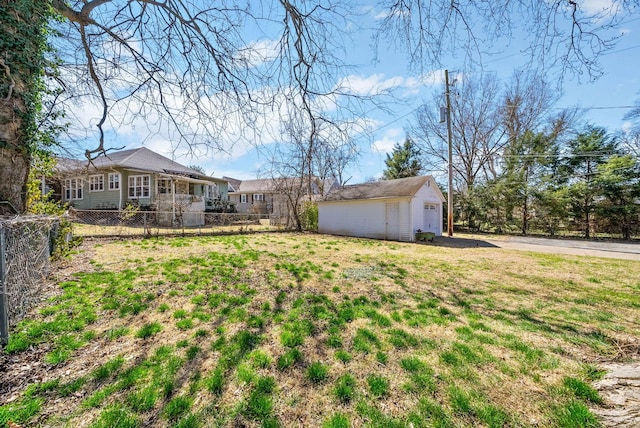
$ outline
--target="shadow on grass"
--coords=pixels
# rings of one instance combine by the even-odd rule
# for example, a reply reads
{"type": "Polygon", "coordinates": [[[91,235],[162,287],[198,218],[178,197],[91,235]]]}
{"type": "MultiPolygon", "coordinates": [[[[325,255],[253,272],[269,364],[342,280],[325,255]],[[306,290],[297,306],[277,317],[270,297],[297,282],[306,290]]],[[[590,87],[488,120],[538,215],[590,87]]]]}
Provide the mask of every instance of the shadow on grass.
{"type": "Polygon", "coordinates": [[[442,236],[438,236],[434,238],[432,245],[454,248],[499,248],[498,246],[489,242],[483,240],[477,239],[463,238],[442,236]]]}

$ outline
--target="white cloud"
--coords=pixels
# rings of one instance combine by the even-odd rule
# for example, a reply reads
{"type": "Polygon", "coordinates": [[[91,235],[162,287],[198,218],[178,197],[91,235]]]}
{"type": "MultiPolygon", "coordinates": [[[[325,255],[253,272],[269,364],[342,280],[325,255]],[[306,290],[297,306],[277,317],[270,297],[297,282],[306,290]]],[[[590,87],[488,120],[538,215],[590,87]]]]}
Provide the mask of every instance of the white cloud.
{"type": "Polygon", "coordinates": [[[257,67],[261,65],[272,61],[278,57],[280,46],[278,40],[259,40],[248,44],[245,48],[238,51],[238,59],[247,63],[249,67],[257,67]]]}
{"type": "Polygon", "coordinates": [[[401,128],[391,128],[384,133],[381,139],[376,140],[372,145],[372,150],[383,153],[389,153],[393,151],[394,145],[401,142],[404,138],[405,131],[401,128]]]}
{"type": "Polygon", "coordinates": [[[406,90],[405,95],[416,95],[424,86],[433,86],[438,80],[430,74],[418,77],[407,77],[397,76],[387,77],[381,73],[376,73],[368,76],[356,75],[349,75],[339,81],[337,85],[338,90],[343,92],[360,96],[371,96],[388,95],[397,90],[406,90]]]}
{"type": "Polygon", "coordinates": [[[369,76],[363,76],[351,75],[344,78],[338,82],[338,89],[341,91],[361,96],[367,96],[380,95],[386,93],[399,86],[403,83],[403,79],[399,77],[385,78],[384,74],[374,74],[369,76]]]}
{"type": "Polygon", "coordinates": [[[378,20],[378,21],[383,20],[393,15],[394,15],[403,16],[401,15],[409,16],[410,12],[408,10],[402,11],[397,10],[393,12],[391,12],[387,9],[386,8],[378,12],[377,12],[372,8],[371,12],[374,13],[373,18],[373,19],[378,20]]]}
{"type": "Polygon", "coordinates": [[[617,13],[620,9],[621,5],[619,0],[583,0],[579,6],[584,11],[589,14],[599,14],[604,12],[608,15],[617,13]]]}

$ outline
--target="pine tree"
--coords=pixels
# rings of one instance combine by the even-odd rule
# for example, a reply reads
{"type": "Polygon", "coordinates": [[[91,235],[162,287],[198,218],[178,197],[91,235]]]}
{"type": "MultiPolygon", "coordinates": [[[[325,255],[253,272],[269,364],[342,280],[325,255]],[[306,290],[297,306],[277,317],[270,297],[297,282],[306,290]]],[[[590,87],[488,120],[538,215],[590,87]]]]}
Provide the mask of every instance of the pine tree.
{"type": "Polygon", "coordinates": [[[420,157],[420,150],[411,138],[407,137],[404,144],[395,143],[392,154],[387,154],[385,162],[386,168],[383,173],[382,179],[387,180],[418,176],[423,172],[423,166],[420,157]]]}
{"type": "Polygon", "coordinates": [[[597,197],[601,196],[597,175],[599,166],[607,163],[612,156],[618,154],[617,142],[607,134],[603,128],[591,127],[568,142],[569,155],[565,158],[560,170],[561,179],[566,180],[568,194],[570,198],[570,210],[575,222],[583,232],[585,238],[589,239],[594,225],[592,216],[595,210],[597,197]]]}

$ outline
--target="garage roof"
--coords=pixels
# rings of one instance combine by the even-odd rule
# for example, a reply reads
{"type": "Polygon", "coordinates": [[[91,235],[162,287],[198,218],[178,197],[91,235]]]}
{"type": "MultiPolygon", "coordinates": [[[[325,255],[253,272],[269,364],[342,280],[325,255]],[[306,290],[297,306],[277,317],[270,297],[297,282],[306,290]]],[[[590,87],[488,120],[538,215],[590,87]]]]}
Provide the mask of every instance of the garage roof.
{"type": "Polygon", "coordinates": [[[338,187],[327,195],[324,200],[327,201],[352,200],[373,199],[407,197],[414,196],[417,192],[431,177],[429,176],[419,176],[417,177],[412,177],[392,180],[388,180],[354,185],[347,185],[338,187]]]}

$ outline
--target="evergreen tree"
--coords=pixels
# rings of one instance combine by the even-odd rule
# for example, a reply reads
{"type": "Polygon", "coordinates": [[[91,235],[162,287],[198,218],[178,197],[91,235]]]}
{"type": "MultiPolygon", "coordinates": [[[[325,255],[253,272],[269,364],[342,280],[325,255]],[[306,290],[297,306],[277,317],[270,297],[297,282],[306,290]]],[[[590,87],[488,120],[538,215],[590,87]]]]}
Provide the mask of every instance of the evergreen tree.
{"type": "Polygon", "coordinates": [[[417,176],[421,174],[423,170],[423,166],[420,159],[420,150],[411,138],[407,137],[404,144],[395,143],[392,154],[387,154],[385,162],[386,168],[383,173],[382,179],[387,180],[417,176]]]}
{"type": "Polygon", "coordinates": [[[612,156],[618,153],[616,140],[608,136],[604,128],[592,127],[568,142],[569,153],[563,160],[559,171],[562,176],[558,177],[566,184],[570,205],[570,211],[574,221],[587,239],[591,237],[591,231],[593,227],[593,215],[596,208],[596,201],[601,191],[597,177],[599,166],[607,163],[612,156]]]}
{"type": "Polygon", "coordinates": [[[504,188],[509,201],[507,208],[517,208],[519,212],[521,231],[523,235],[527,235],[529,231],[529,222],[533,217],[534,213],[533,206],[539,195],[544,189],[544,182],[557,158],[558,154],[558,148],[556,142],[555,134],[546,135],[542,133],[535,133],[527,130],[521,137],[516,139],[505,152],[505,168],[503,176],[504,188]]]}
{"type": "Polygon", "coordinates": [[[630,155],[614,155],[608,159],[606,163],[600,164],[597,169],[597,184],[601,198],[597,203],[596,210],[599,220],[599,225],[609,232],[621,234],[624,239],[629,240],[633,234],[640,230],[639,216],[640,208],[637,202],[640,197],[640,164],[637,159],[630,155]]]}

